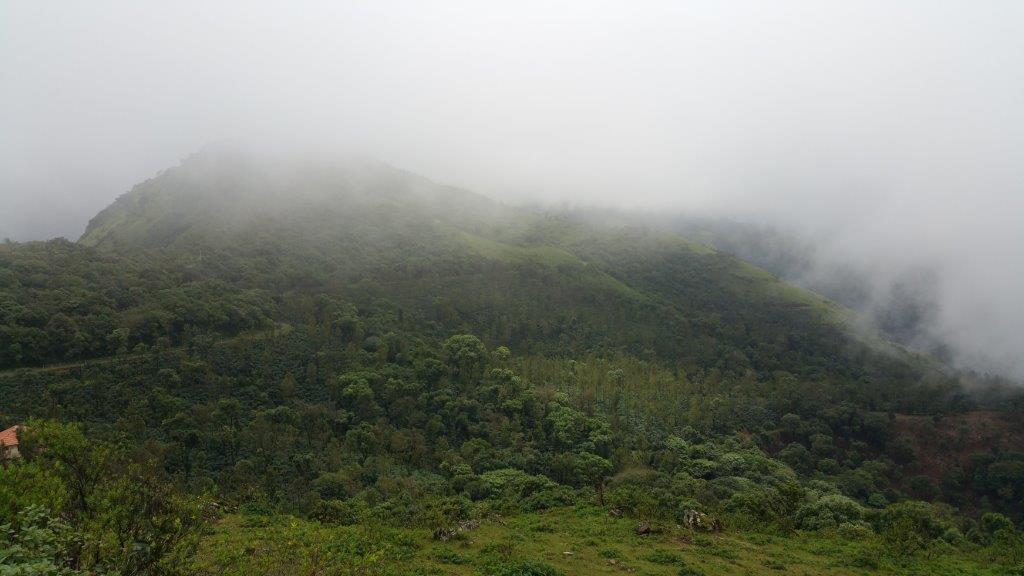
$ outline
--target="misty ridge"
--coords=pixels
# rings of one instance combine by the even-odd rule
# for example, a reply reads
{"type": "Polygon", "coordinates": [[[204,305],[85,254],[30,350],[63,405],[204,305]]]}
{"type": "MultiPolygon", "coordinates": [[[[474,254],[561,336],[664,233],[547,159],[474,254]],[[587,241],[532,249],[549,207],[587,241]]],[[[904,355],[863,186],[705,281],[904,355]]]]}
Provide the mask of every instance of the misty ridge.
{"type": "Polygon", "coordinates": [[[321,225],[328,230],[363,213],[400,207],[413,227],[443,218],[499,227],[520,228],[532,218],[548,215],[601,226],[660,230],[714,247],[770,271],[781,278],[821,294],[859,313],[850,323],[850,329],[879,335],[969,372],[965,381],[988,381],[992,375],[1020,379],[1022,367],[1019,355],[1002,356],[985,343],[971,340],[949,329],[950,323],[971,321],[956,315],[955,308],[945,301],[942,279],[950,270],[924,264],[880,265],[829,250],[807,234],[773,225],[739,220],[730,216],[672,211],[629,210],[520,201],[501,206],[472,191],[443,185],[376,160],[341,152],[272,150],[252,144],[213,143],[183,160],[182,167],[172,167],[140,185],[91,220],[80,241],[90,246],[104,243],[103,233],[120,219],[151,209],[151,203],[167,201],[159,193],[163,191],[178,199],[170,207],[173,212],[157,226],[142,219],[146,237],[159,244],[205,220],[206,226],[221,230],[294,220],[306,227],[321,225]],[[308,214],[315,214],[316,220],[301,220],[308,214]]]}
{"type": "Polygon", "coordinates": [[[620,212],[571,210],[578,216],[612,222],[653,226],[714,247],[757,265],[791,282],[826,296],[860,313],[853,328],[882,333],[896,342],[933,355],[945,362],[980,374],[1002,375],[1020,381],[1022,368],[1012,334],[988,335],[981,338],[967,335],[955,327],[973,323],[976,319],[961,309],[946,284],[956,264],[939,262],[886,264],[830,246],[820,235],[722,216],[664,215],[642,215],[620,212]]]}
{"type": "Polygon", "coordinates": [[[582,4],[517,9],[447,3],[428,8],[313,4],[289,13],[258,5],[242,14],[167,5],[148,10],[115,1],[97,7],[7,6],[3,23],[0,158],[0,235],[17,241],[80,236],[87,222],[122,192],[211,142],[230,141],[251,149],[333,159],[355,155],[371,158],[511,204],[590,212],[619,211],[712,244],[866,313],[869,323],[902,341],[970,369],[1020,377],[1024,242],[1021,148],[1024,53],[1014,23],[1022,18],[1018,4],[1004,1],[947,12],[924,2],[836,7],[789,1],[776,8],[742,1],[731,7],[656,2],[639,10],[615,2],[594,11],[582,4]]]}

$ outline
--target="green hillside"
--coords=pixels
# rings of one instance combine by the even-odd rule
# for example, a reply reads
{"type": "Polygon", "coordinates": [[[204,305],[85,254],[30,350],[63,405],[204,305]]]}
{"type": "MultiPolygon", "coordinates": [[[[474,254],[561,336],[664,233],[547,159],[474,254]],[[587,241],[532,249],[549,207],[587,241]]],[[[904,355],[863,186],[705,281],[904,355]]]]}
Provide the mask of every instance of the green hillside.
{"type": "Polygon", "coordinates": [[[870,354],[842,326],[848,312],[820,297],[794,287],[743,262],[673,236],[635,228],[607,228],[503,206],[472,193],[438,185],[387,166],[361,163],[311,167],[302,163],[282,165],[228,152],[211,151],[194,157],[135,188],[93,219],[79,243],[107,254],[168,261],[201,279],[214,279],[249,289],[343,294],[360,306],[375,299],[388,299],[419,320],[429,321],[444,313],[452,317],[431,324],[439,338],[457,329],[477,334],[490,343],[509,345],[514,352],[575,353],[599,349],[655,354],[666,361],[699,370],[718,363],[731,351],[739,369],[804,371],[825,365],[855,377],[874,370],[906,376],[902,366],[913,361],[891,346],[867,361],[854,355],[870,354]]]}
{"type": "Polygon", "coordinates": [[[310,574],[581,574],[632,569],[651,574],[828,573],[1000,573],[1024,563],[1024,537],[1018,529],[1024,498],[1024,443],[1019,442],[1024,403],[1018,390],[969,390],[955,371],[851,327],[852,312],[729,255],[663,232],[590,222],[507,206],[377,163],[291,161],[209,149],[135,187],[94,218],[80,240],[0,245],[0,427],[24,423],[23,458],[0,470],[0,558],[46,561],[82,573],[161,574],[283,573],[299,566],[310,574]],[[295,554],[295,565],[278,560],[280,541],[295,554]],[[631,534],[637,523],[652,526],[649,538],[631,534]],[[943,452],[924,440],[942,436],[943,452]]]}

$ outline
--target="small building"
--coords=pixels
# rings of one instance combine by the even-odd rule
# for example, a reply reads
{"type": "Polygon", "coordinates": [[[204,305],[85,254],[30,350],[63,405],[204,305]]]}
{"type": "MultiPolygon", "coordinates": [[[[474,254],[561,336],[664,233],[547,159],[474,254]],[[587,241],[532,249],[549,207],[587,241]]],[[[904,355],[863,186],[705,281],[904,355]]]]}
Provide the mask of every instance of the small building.
{"type": "Polygon", "coordinates": [[[20,427],[15,425],[0,432],[0,461],[8,460],[16,458],[20,458],[20,453],[18,448],[19,442],[17,433],[20,427]]]}

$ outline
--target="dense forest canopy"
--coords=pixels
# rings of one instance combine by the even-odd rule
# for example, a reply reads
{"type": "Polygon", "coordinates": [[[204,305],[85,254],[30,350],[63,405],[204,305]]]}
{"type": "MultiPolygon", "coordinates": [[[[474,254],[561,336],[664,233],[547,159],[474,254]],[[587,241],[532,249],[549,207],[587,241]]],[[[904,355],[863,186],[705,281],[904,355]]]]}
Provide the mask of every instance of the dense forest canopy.
{"type": "Polygon", "coordinates": [[[25,424],[24,459],[0,469],[0,514],[15,520],[5,530],[49,529],[64,546],[45,556],[69,569],[154,574],[186,569],[195,531],[217,508],[259,514],[286,513],[336,526],[381,522],[443,529],[471,518],[547,510],[587,502],[645,522],[772,527],[782,532],[836,529],[881,534],[900,554],[970,542],[998,556],[1022,546],[1014,526],[1024,514],[1024,394],[997,381],[976,382],[936,360],[854,327],[852,311],[734,257],[667,232],[509,207],[381,164],[292,162],[209,149],[143,183],[96,216],[81,239],[0,245],[0,426],[25,424]],[[141,525],[129,520],[142,510],[153,511],[141,525]],[[926,441],[944,434],[941,447],[926,441]]]}

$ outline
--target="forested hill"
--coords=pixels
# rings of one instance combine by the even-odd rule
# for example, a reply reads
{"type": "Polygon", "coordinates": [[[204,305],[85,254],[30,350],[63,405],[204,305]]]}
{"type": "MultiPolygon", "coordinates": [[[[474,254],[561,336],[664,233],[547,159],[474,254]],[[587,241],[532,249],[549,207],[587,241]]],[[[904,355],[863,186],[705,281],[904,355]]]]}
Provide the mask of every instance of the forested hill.
{"type": "MultiPolygon", "coordinates": [[[[1013,390],[988,391],[984,398],[961,386],[957,373],[877,338],[850,329],[851,312],[725,253],[642,227],[605,225],[508,206],[377,163],[289,161],[209,149],[135,187],[94,218],[78,243],[62,240],[0,245],[0,427],[29,422],[25,466],[0,467],[0,516],[20,514],[26,527],[58,512],[94,550],[71,554],[80,567],[118,561],[121,573],[176,573],[164,567],[184,536],[164,528],[202,525],[197,510],[184,505],[183,494],[214,498],[229,511],[296,515],[332,526],[383,523],[437,529],[507,514],[595,505],[585,518],[605,518],[610,511],[647,523],[703,522],[697,529],[772,527],[783,533],[839,529],[871,542],[893,527],[912,554],[937,542],[995,546],[997,532],[1022,513],[1021,395],[1013,390]],[[140,508],[165,514],[140,527],[140,508]],[[95,474],[75,475],[86,458],[95,474]],[[925,441],[942,433],[941,448],[925,441]],[[990,512],[990,524],[971,523],[990,512]]],[[[485,574],[554,574],[558,571],[504,571],[481,567],[485,574]]],[[[365,546],[340,558],[381,557],[365,546]]],[[[480,566],[498,560],[481,551],[480,566]]]]}
{"type": "MultiPolygon", "coordinates": [[[[360,162],[328,164],[286,163],[222,151],[199,154],[135,188],[93,219],[79,243],[120,256],[171,259],[186,274],[279,293],[294,290],[343,294],[351,298],[384,298],[443,332],[461,328],[486,336],[489,341],[513,345],[513,350],[573,353],[583,350],[612,349],[654,353],[673,362],[702,368],[721,363],[740,369],[842,372],[858,377],[871,369],[870,352],[840,329],[844,310],[816,295],[796,289],[751,266],[700,245],[637,228],[607,228],[504,206],[473,193],[440,185],[385,165],[360,162]],[[722,354],[721,345],[729,345],[733,354],[722,354]]],[[[884,376],[900,376],[908,359],[897,354],[884,376]]]]}

